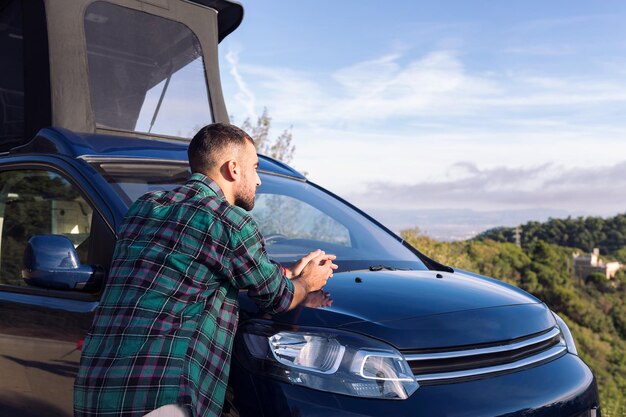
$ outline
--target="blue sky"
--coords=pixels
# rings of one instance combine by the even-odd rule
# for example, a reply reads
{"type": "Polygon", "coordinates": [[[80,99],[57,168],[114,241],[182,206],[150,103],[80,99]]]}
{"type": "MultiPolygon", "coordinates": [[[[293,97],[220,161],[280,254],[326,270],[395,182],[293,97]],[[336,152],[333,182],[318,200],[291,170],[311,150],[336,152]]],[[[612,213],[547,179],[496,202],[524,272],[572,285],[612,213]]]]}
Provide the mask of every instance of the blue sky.
{"type": "Polygon", "coordinates": [[[246,12],[243,25],[220,44],[220,61],[226,104],[237,125],[247,117],[255,118],[267,106],[276,135],[292,125],[296,152],[294,166],[309,173],[309,178],[366,209],[382,213],[398,210],[469,209],[476,211],[500,211],[541,210],[569,214],[613,215],[626,209],[626,3],[619,1],[437,1],[282,1],[268,0],[260,2],[243,2],[246,12]]]}

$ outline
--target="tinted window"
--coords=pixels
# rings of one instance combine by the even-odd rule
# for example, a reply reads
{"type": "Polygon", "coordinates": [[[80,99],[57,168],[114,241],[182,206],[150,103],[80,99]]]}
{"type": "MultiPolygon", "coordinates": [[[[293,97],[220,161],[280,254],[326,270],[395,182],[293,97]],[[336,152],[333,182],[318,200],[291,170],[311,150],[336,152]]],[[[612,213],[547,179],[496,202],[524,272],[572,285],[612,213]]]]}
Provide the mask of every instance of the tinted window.
{"type": "Polygon", "coordinates": [[[211,118],[201,46],[195,35],[183,24],[138,11],[102,2],[95,2],[88,7],[85,14],[85,25],[92,106],[98,127],[185,137],[191,137],[198,127],[206,124],[211,118]]]}
{"type": "Polygon", "coordinates": [[[26,285],[21,278],[21,268],[24,250],[29,237],[38,234],[61,234],[67,236],[74,243],[82,263],[87,263],[88,251],[88,238],[90,233],[92,217],[92,210],[73,185],[56,173],[36,170],[0,172],[0,284],[17,285],[26,285]]]}
{"type": "Polygon", "coordinates": [[[0,134],[0,143],[12,142],[22,138],[24,131],[24,89],[23,66],[23,45],[22,10],[21,1],[0,1],[0,134]]]}
{"type": "Polygon", "coordinates": [[[115,190],[124,202],[129,206],[138,198],[149,191],[167,190],[171,189],[180,184],[185,183],[191,174],[187,164],[177,163],[167,163],[163,162],[155,163],[150,163],[130,161],[126,162],[114,162],[110,163],[106,162],[94,164],[100,171],[107,181],[115,190]]]}

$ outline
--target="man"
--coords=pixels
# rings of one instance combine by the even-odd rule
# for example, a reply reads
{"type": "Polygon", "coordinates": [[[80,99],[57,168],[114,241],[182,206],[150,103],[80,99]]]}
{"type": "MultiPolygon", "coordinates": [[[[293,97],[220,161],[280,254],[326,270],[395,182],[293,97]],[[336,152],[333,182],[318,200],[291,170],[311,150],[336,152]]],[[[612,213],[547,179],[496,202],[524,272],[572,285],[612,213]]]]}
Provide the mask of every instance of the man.
{"type": "Polygon", "coordinates": [[[247,212],[253,208],[256,188],[261,182],[257,173],[258,161],[253,140],[242,130],[226,124],[212,124],[201,129],[191,141],[188,152],[192,176],[186,184],[170,191],[148,193],[137,200],[130,209],[120,231],[108,280],[90,332],[85,340],[74,392],[76,416],[121,416],[125,417],[158,416],[219,416],[227,385],[232,347],[238,316],[237,298],[239,289],[246,289],[259,308],[269,313],[280,313],[296,306],[311,292],[321,289],[336,267],[332,261],[336,258],[319,250],[308,255],[290,267],[284,268],[269,260],[256,224],[247,212]]]}

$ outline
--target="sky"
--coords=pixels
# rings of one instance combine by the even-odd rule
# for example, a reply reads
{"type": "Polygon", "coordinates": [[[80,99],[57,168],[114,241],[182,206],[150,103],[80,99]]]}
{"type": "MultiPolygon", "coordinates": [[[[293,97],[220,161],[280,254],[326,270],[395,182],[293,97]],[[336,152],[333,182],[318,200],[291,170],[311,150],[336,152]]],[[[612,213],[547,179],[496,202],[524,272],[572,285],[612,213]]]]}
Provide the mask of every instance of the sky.
{"type": "Polygon", "coordinates": [[[242,25],[220,44],[220,67],[225,100],[235,125],[250,117],[254,121],[267,107],[275,137],[284,129],[292,129],[296,150],[292,165],[308,174],[308,178],[378,217],[395,230],[415,225],[426,229],[439,230],[422,216],[429,213],[502,213],[484,224],[479,222],[458,237],[505,221],[505,213],[519,213],[511,223],[523,222],[534,217],[591,215],[610,216],[626,210],[626,1],[431,1],[311,0],[290,1],[242,1],[246,13],[242,25]]]}

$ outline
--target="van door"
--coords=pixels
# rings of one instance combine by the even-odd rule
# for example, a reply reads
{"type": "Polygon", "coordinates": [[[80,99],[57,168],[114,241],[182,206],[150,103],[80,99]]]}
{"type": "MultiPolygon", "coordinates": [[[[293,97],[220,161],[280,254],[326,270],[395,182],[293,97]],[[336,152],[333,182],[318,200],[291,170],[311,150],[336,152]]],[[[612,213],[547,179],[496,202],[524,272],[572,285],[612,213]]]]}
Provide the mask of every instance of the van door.
{"type": "Polygon", "coordinates": [[[55,234],[67,236],[73,243],[82,263],[89,264],[94,260],[94,252],[110,252],[114,236],[102,238],[102,219],[78,187],[61,173],[50,168],[29,168],[0,171],[0,367],[2,374],[0,381],[0,416],[59,416],[68,417],[73,415],[73,382],[78,369],[82,342],[90,326],[98,297],[98,293],[52,290],[30,286],[21,277],[22,260],[27,241],[31,236],[41,234],[55,234]]]}

